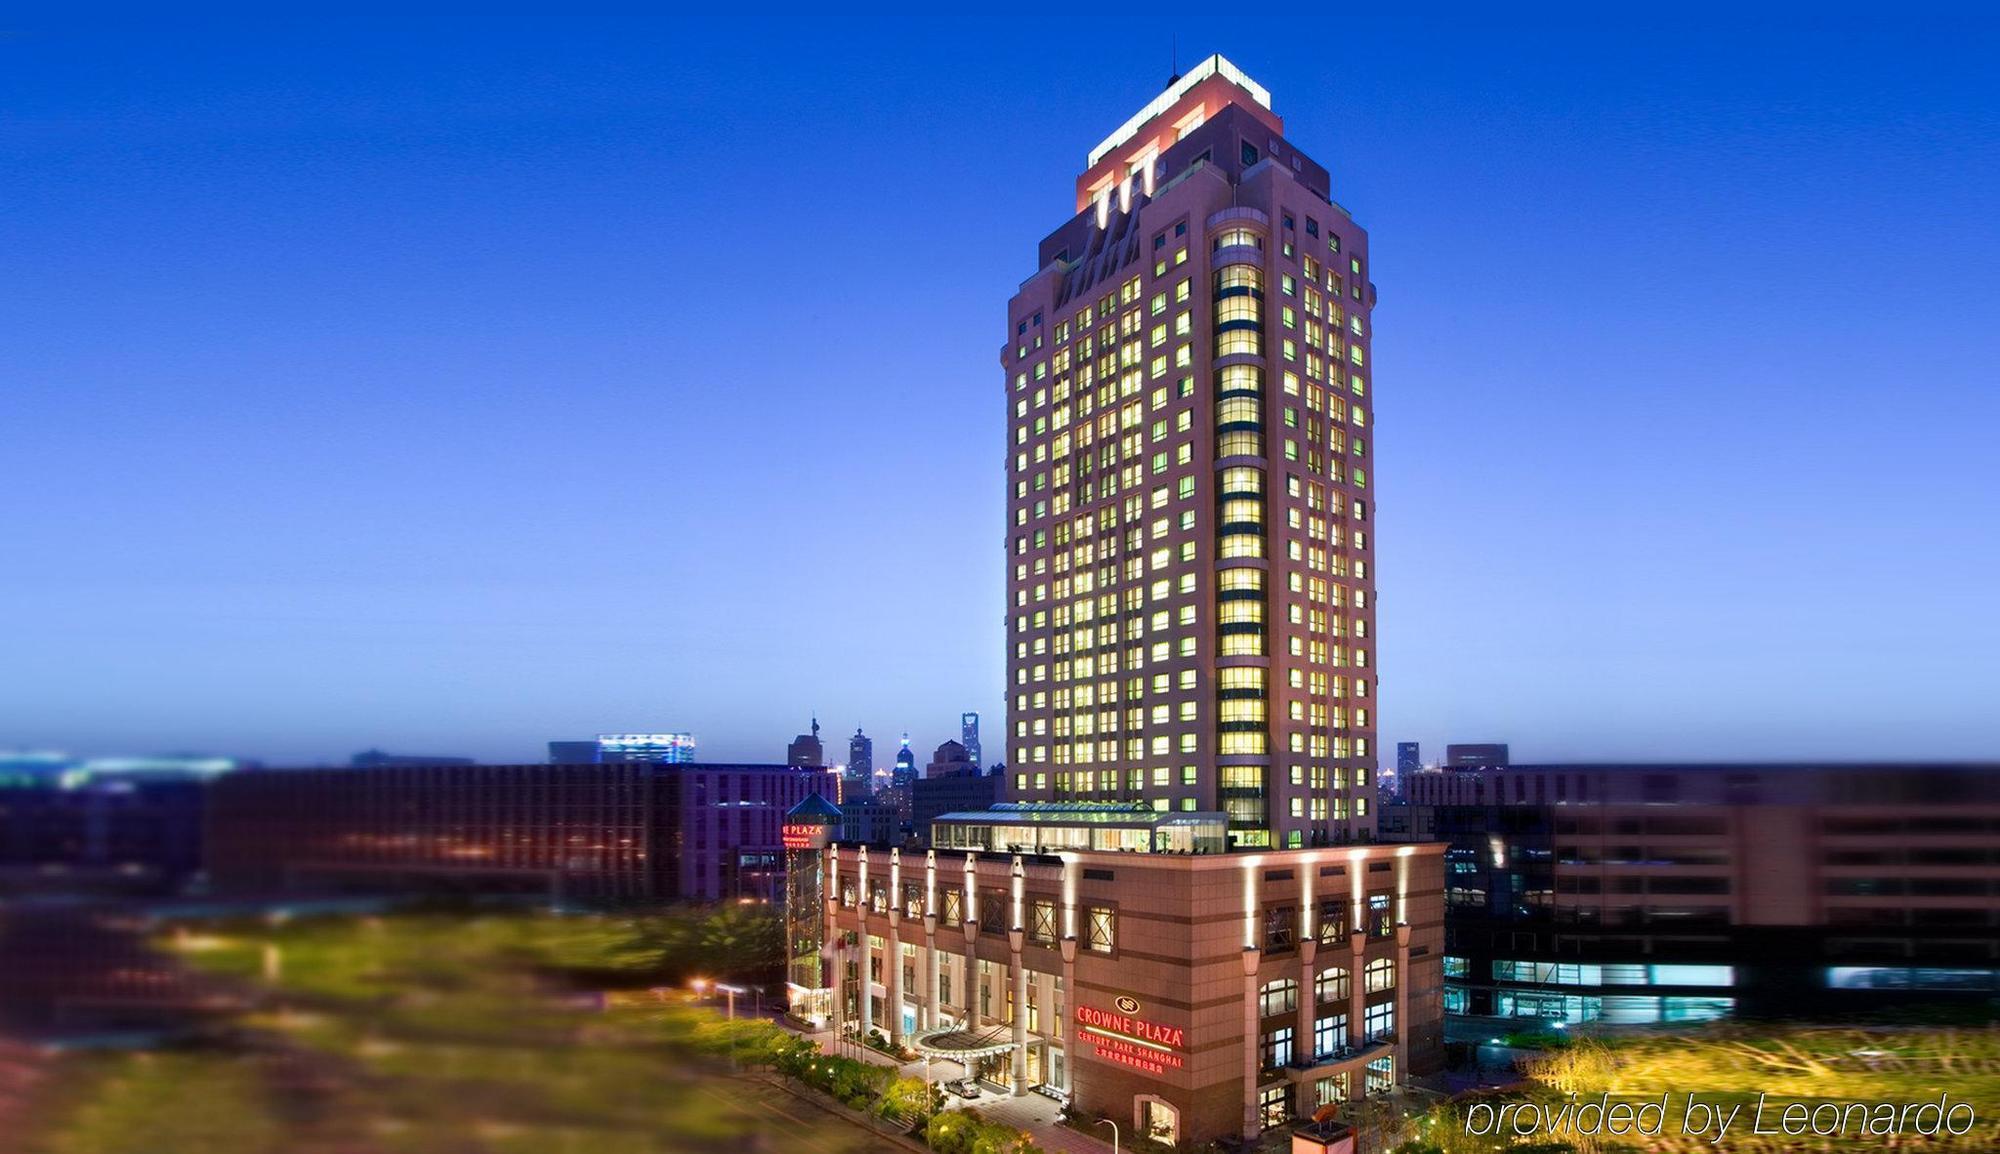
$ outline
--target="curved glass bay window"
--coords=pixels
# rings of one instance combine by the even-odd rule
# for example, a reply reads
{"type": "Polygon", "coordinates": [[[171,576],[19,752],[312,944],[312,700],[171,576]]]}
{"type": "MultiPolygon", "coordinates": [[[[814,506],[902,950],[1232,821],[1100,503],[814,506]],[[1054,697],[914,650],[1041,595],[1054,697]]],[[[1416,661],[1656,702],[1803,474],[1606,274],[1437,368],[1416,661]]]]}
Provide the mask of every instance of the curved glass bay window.
{"type": "Polygon", "coordinates": [[[1217,401],[1217,420],[1218,432],[1241,426],[1251,430],[1261,429],[1262,404],[1255,397],[1225,397],[1217,401]]]}
{"type": "Polygon", "coordinates": [[[1218,557],[1225,560],[1264,557],[1264,538],[1261,532],[1237,532],[1222,535],[1218,540],[1218,557]]]}
{"type": "Polygon", "coordinates": [[[1258,397],[1262,395],[1262,368],[1247,364],[1235,364],[1218,370],[1216,376],[1218,398],[1243,396],[1258,397]]]}
{"type": "Polygon", "coordinates": [[[1230,264],[1215,272],[1215,296],[1216,354],[1218,358],[1236,355],[1262,356],[1261,313],[1263,298],[1263,272],[1258,266],[1249,264],[1230,264]]]}
{"type": "Polygon", "coordinates": [[[1226,457],[1239,456],[1263,456],[1263,438],[1261,433],[1252,430],[1218,433],[1217,443],[1219,455],[1226,457]]]}
{"type": "Polygon", "coordinates": [[[1261,500],[1250,498],[1223,499],[1220,506],[1221,526],[1224,532],[1236,531],[1259,532],[1263,522],[1263,504],[1261,500]]]}
{"type": "MultiPolygon", "coordinates": [[[[1256,365],[1239,364],[1223,367],[1216,374],[1216,424],[1218,457],[1262,457],[1264,452],[1262,369],[1256,365]]],[[[1261,480],[1249,491],[1262,494],[1261,480]]]]}
{"type": "Polygon", "coordinates": [[[1217,609],[1220,656],[1263,656],[1265,652],[1265,603],[1260,591],[1246,595],[1219,595],[1217,609]]]}
{"type": "Polygon", "coordinates": [[[1216,235],[1213,246],[1215,250],[1236,246],[1247,246],[1262,249],[1262,238],[1257,232],[1249,228],[1241,226],[1227,229],[1216,235]]]}
{"type": "Polygon", "coordinates": [[[1216,339],[1216,356],[1244,355],[1258,355],[1261,351],[1261,341],[1259,332],[1237,328],[1237,329],[1218,331],[1216,339]]]}
{"type": "MultiPolygon", "coordinates": [[[[1263,337],[1264,271],[1255,251],[1262,248],[1261,234],[1234,224],[1214,236],[1218,265],[1213,275],[1214,354],[1220,364],[1214,371],[1215,437],[1218,462],[1216,508],[1217,603],[1217,656],[1227,664],[1217,670],[1216,749],[1222,758],[1265,759],[1269,753],[1267,574],[1260,564],[1268,555],[1263,337]]],[[[1268,844],[1269,801],[1267,764],[1219,766],[1218,800],[1240,845],[1268,844]]]]}
{"type": "MultiPolygon", "coordinates": [[[[1260,321],[1260,307],[1261,293],[1239,292],[1224,296],[1219,285],[1216,307],[1216,320],[1219,327],[1239,322],[1248,322],[1254,326],[1260,321]]],[[[1218,274],[1218,280],[1224,284],[1232,283],[1254,289],[1256,285],[1254,266],[1236,265],[1227,267],[1218,274]]]]}
{"type": "MultiPolygon", "coordinates": [[[[1219,752],[1223,755],[1261,755],[1268,752],[1267,735],[1260,729],[1250,731],[1238,732],[1224,732],[1219,735],[1219,752]]],[[[1244,766],[1239,768],[1247,772],[1242,775],[1223,774],[1225,780],[1235,775],[1246,778],[1241,788],[1257,791],[1261,801],[1263,766],[1244,766]]],[[[1239,819],[1232,816],[1231,823],[1236,824],[1239,819]]],[[[1251,824],[1261,821],[1261,814],[1251,824]]]]}
{"type": "Polygon", "coordinates": [[[1265,656],[1265,637],[1261,623],[1255,624],[1232,624],[1225,622],[1219,626],[1219,655],[1224,657],[1241,656],[1265,656]]]}
{"type": "MultiPolygon", "coordinates": [[[[1261,469],[1238,466],[1220,470],[1218,489],[1218,531],[1223,534],[1238,533],[1262,533],[1264,524],[1263,473],[1261,469]]],[[[1254,589],[1262,593],[1262,571],[1249,570],[1257,574],[1254,589]]]]}
{"type": "Polygon", "coordinates": [[[1240,731],[1256,731],[1262,729],[1267,718],[1266,679],[1267,670],[1256,666],[1221,667],[1218,671],[1218,721],[1225,730],[1241,727],[1240,731]]]}
{"type": "MultiPolygon", "coordinates": [[[[1266,806],[1264,789],[1266,768],[1258,765],[1225,765],[1218,769],[1218,797],[1222,810],[1227,814],[1230,831],[1240,837],[1254,830],[1264,819],[1266,806]]],[[[1262,752],[1263,734],[1240,734],[1233,737],[1238,749],[1230,749],[1232,738],[1225,735],[1222,752],[1251,753],[1262,752]]]]}

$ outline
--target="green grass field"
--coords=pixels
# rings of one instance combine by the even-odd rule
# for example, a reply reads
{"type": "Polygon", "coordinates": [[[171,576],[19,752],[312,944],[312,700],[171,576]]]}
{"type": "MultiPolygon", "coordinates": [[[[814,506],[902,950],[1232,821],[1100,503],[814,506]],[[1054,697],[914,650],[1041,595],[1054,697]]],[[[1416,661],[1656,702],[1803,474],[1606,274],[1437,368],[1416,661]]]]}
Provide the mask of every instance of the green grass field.
{"type": "Polygon", "coordinates": [[[443,915],[204,926],[169,932],[159,941],[193,968],[226,977],[251,994],[253,1009],[233,1029],[202,1044],[155,1052],[72,1055],[58,1064],[50,1097],[31,1117],[24,1147],[33,1154],[223,1154],[331,1152],[545,1154],[787,1149],[839,1152],[881,1148],[872,1131],[762,1081],[730,1076],[729,1056],[769,1059],[775,1031],[765,1023],[729,1022],[677,994],[580,997],[574,974],[636,983],[659,971],[641,925],[613,919],[443,915]]]}
{"type": "MultiPolygon", "coordinates": [[[[732,1076],[732,1062],[776,1072],[855,1108],[912,1124],[922,1120],[921,1083],[893,1079],[885,1069],[828,1056],[762,1022],[724,1020],[714,1009],[691,1005],[683,988],[656,995],[647,985],[665,974],[730,977],[730,957],[756,957],[757,919],[739,912],[643,920],[589,917],[424,915],[183,926],[161,933],[159,947],[244,993],[251,1008],[226,1031],[167,1051],[70,1055],[57,1062],[12,1136],[27,1154],[619,1154],[630,1152],[805,1150],[832,1154],[884,1148],[883,1139],[849,1115],[760,1079],[732,1076]]],[[[1479,1154],[1509,1149],[1604,1151],[1870,1154],[1873,1150],[1952,1154],[2000,1150],[2000,1028],[1831,1029],[1732,1025],[1681,1036],[1574,1041],[1530,1062],[1525,1090],[1442,1105],[1406,1127],[1404,1151],[1479,1154]],[[1642,1142],[1607,1140],[1560,1126],[1508,1141],[1466,1132],[1472,1102],[1560,1104],[1571,1094],[1669,1101],[1665,1113],[1680,1120],[1690,1095],[1725,1106],[1755,1100],[1924,1101],[1946,1094],[1975,1108],[1978,1124],[1966,1137],[1892,1143],[1853,1133],[1831,1138],[1750,1135],[1745,1117],[1722,1142],[1672,1131],[1642,1142]]],[[[1031,1150],[1015,1135],[957,1114],[933,1129],[942,1145],[993,1154],[1031,1150]]]]}
{"type": "MultiPolygon", "coordinates": [[[[1637,1140],[1581,1131],[1574,1126],[1537,1127],[1532,1139],[1582,1151],[1692,1152],[1869,1154],[1880,1151],[1986,1154],[2000,1149],[2000,1028],[1823,1028],[1725,1024],[1678,1036],[1646,1036],[1608,1041],[1579,1040],[1526,1063],[1531,1089],[1484,1099],[1492,1103],[1527,1102],[1559,1109],[1573,1092],[1577,1100],[1664,1101],[1662,1133],[1637,1140]],[[1941,1096],[1969,1105],[1976,1120],[1966,1135],[1914,1136],[1907,1127],[1893,1139],[1855,1126],[1834,1134],[1751,1133],[1759,1095],[1764,1095],[1763,1127],[1779,1131],[1785,1104],[1937,1102],[1941,1096]],[[1711,1107],[1727,1110],[1743,1106],[1718,1144],[1711,1107]],[[1698,1132],[1685,1132],[1691,1099],[1701,1104],[1691,1115],[1698,1132]]],[[[1471,1115],[1475,1099],[1439,1107],[1415,1128],[1420,1137],[1405,1150],[1471,1154],[1517,1148],[1531,1137],[1502,1142],[1467,1130],[1486,1129],[1487,1116],[1471,1115]]]]}

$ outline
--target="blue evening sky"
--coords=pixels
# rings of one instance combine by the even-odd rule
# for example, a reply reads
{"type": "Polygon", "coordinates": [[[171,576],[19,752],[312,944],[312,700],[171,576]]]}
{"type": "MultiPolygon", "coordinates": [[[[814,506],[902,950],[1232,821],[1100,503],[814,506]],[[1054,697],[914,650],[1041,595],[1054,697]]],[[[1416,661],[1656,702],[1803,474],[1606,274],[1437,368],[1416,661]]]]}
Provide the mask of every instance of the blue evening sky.
{"type": "Polygon", "coordinates": [[[1219,49],[1271,89],[1293,139],[1332,170],[1336,195],[1372,233],[1377,310],[1381,741],[1511,740],[1518,758],[1965,757],[2000,754],[2000,287],[2000,35],[1971,8],[1740,13],[1741,5],[1534,15],[1514,6],[1398,16],[1312,6],[1228,28],[1227,8],[1018,8],[964,16],[697,5],[703,11],[399,7],[312,13],[268,5],[225,13],[0,16],[0,744],[97,752],[199,749],[291,762],[339,759],[360,748],[539,759],[545,739],[616,730],[691,728],[709,757],[774,760],[815,709],[835,740],[865,724],[885,762],[904,728],[926,752],[972,707],[986,714],[989,759],[1002,755],[1002,310],[1044,234],[1065,219],[1085,150],[1164,86],[1171,29],[1185,62],[1219,49]]]}

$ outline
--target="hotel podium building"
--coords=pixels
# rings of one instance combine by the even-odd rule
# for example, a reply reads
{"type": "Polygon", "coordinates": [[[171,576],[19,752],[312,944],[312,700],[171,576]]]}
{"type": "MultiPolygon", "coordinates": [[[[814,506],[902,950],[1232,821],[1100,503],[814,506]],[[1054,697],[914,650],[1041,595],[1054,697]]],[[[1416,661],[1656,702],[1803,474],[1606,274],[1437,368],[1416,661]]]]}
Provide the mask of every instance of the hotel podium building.
{"type": "Polygon", "coordinates": [[[1249,1136],[1308,1117],[1321,1106],[1387,1090],[1411,1072],[1432,1072],[1442,1064],[1442,845],[1360,845],[1267,851],[1226,849],[1227,816],[1219,812],[1159,812],[1147,803],[1003,803],[990,810],[946,815],[933,825],[934,849],[919,852],[836,843],[823,857],[831,1009],[837,1031],[876,1034],[929,1056],[963,1062],[971,1074],[1004,1094],[1040,1093],[1173,1144],[1249,1136]]]}
{"type": "Polygon", "coordinates": [[[1075,184],[1075,214],[1040,243],[1036,269],[1010,301],[1004,350],[1008,484],[1008,775],[1015,800],[1134,801],[1173,811],[1223,811],[1236,846],[1297,847],[1350,842],[1372,830],[1374,746],[1371,306],[1367,236],[1330,197],[1329,172],[1288,142],[1267,90],[1217,55],[1182,76],[1093,150],[1075,184]]]}

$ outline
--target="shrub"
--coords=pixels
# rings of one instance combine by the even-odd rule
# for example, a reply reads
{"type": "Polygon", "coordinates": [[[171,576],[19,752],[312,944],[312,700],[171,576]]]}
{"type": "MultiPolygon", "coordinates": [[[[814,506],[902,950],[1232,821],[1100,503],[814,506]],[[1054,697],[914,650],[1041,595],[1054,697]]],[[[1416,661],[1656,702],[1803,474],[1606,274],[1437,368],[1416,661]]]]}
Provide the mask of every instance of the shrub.
{"type": "Polygon", "coordinates": [[[930,1146],[940,1154],[1045,1154],[1028,1133],[982,1119],[973,1109],[949,1112],[935,1116],[928,1127],[927,1138],[930,1146]]]}

